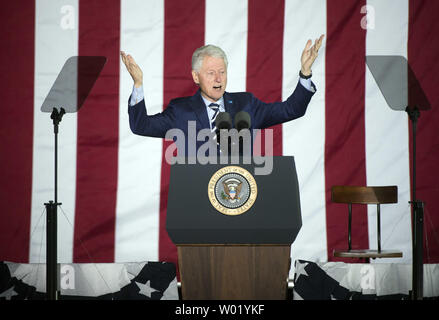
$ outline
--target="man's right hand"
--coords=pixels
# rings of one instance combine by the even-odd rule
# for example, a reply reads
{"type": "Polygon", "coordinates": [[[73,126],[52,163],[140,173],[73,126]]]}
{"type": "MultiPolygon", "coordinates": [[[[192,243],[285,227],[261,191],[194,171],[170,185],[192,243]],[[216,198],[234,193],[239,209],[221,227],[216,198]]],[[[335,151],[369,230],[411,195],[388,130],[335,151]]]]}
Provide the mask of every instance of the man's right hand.
{"type": "Polygon", "coordinates": [[[143,85],[143,73],[139,66],[137,65],[135,61],[131,55],[127,55],[122,51],[120,52],[121,58],[132,78],[134,82],[134,87],[138,88],[143,85]]]}

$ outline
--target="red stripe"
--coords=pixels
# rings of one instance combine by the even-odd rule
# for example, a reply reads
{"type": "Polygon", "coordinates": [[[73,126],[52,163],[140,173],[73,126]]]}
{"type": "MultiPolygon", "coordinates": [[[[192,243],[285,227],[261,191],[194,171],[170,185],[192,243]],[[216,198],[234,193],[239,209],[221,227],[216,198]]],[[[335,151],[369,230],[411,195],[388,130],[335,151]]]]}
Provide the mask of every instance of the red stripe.
{"type": "MultiPolygon", "coordinates": [[[[325,155],[327,243],[328,249],[328,261],[334,261],[333,249],[347,249],[348,245],[347,226],[348,222],[347,205],[335,204],[331,202],[331,187],[335,185],[366,185],[365,146],[365,42],[366,32],[360,27],[361,15],[361,8],[367,1],[332,0],[327,2],[327,36],[326,59],[326,95],[325,132],[326,136],[325,155]]],[[[352,249],[368,249],[368,233],[367,208],[360,206],[353,208],[352,231],[352,249]]]]}
{"type": "Polygon", "coordinates": [[[29,245],[32,181],[33,132],[34,88],[34,37],[35,15],[35,1],[9,1],[2,4],[0,16],[0,24],[2,47],[0,55],[0,71],[2,75],[0,86],[1,115],[0,120],[0,175],[1,179],[0,190],[0,207],[2,208],[0,216],[0,260],[5,260],[28,263],[29,257],[29,245]]]}
{"type": "MultiPolygon", "coordinates": [[[[193,82],[191,74],[191,58],[194,50],[204,44],[204,30],[205,4],[204,0],[165,0],[165,20],[164,43],[165,50],[164,59],[164,109],[172,98],[193,95],[197,89],[193,82]]],[[[176,248],[170,239],[166,230],[166,216],[168,192],[170,173],[170,166],[166,162],[164,157],[165,151],[170,143],[164,141],[162,156],[160,207],[159,253],[159,257],[160,261],[167,261],[177,263],[177,255],[176,248]]]]}
{"type": "MultiPolygon", "coordinates": [[[[248,33],[247,66],[247,91],[251,92],[259,99],[266,102],[274,102],[282,100],[282,73],[284,14],[284,0],[274,0],[270,1],[260,0],[254,0],[248,2],[248,33]]],[[[270,128],[274,130],[273,135],[273,155],[282,155],[282,125],[277,125],[270,128]]],[[[264,139],[262,139],[262,151],[265,150],[264,143],[264,139]]]]}
{"type": "Polygon", "coordinates": [[[76,202],[74,246],[74,262],[90,262],[89,253],[93,262],[114,262],[116,193],[117,189],[119,103],[119,74],[120,2],[111,0],[91,1],[82,0],[79,6],[79,55],[101,55],[107,57],[107,62],[88,98],[78,113],[77,165],[76,202]]]}
{"type": "MultiPolygon", "coordinates": [[[[421,110],[421,115],[418,121],[416,141],[416,198],[424,202],[425,207],[424,214],[424,263],[439,263],[439,257],[439,208],[439,204],[437,200],[439,193],[439,137],[438,132],[439,114],[436,110],[439,106],[439,96],[436,91],[439,83],[439,44],[437,37],[439,30],[439,21],[436,16],[439,11],[439,2],[434,0],[426,1],[409,1],[409,28],[408,57],[409,63],[421,85],[431,105],[431,110],[421,110]]],[[[410,123],[410,162],[412,159],[412,128],[410,123]]]]}

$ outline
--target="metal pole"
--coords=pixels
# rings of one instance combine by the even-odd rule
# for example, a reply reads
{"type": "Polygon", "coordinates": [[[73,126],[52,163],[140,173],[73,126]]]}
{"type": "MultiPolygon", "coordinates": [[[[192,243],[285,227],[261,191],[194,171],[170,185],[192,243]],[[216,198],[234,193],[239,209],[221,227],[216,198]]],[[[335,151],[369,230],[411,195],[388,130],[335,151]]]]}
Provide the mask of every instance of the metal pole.
{"type": "Polygon", "coordinates": [[[415,107],[411,110],[408,106],[406,110],[412,123],[412,138],[413,142],[412,149],[412,163],[413,167],[412,172],[412,200],[410,201],[412,208],[412,285],[412,300],[421,300],[423,297],[423,202],[416,200],[416,140],[417,122],[420,115],[419,108],[415,107]]]}
{"type": "Polygon", "coordinates": [[[66,111],[62,108],[59,111],[54,107],[51,116],[52,121],[53,119],[54,131],[54,142],[55,146],[54,155],[54,188],[55,186],[54,195],[54,201],[49,201],[49,203],[45,203],[46,209],[46,218],[47,222],[46,237],[46,298],[49,300],[58,300],[58,281],[57,258],[57,206],[61,203],[58,203],[58,148],[58,139],[59,123],[66,111]]]}
{"type": "Polygon", "coordinates": [[[46,208],[46,219],[47,223],[46,234],[46,300],[56,300],[57,298],[57,256],[57,243],[56,239],[57,235],[57,205],[52,201],[48,201],[50,202],[45,204],[46,208]]]}
{"type": "Polygon", "coordinates": [[[352,247],[351,246],[351,231],[352,213],[352,205],[350,202],[348,205],[349,218],[348,219],[348,250],[350,251],[352,247]]]}
{"type": "Polygon", "coordinates": [[[414,204],[414,236],[413,234],[414,242],[414,252],[412,271],[413,269],[413,277],[412,281],[413,295],[412,300],[423,300],[423,209],[423,202],[417,201],[412,204],[414,204]]]}
{"type": "Polygon", "coordinates": [[[380,204],[377,204],[377,237],[378,253],[382,252],[381,251],[381,227],[380,210],[380,204]]]}

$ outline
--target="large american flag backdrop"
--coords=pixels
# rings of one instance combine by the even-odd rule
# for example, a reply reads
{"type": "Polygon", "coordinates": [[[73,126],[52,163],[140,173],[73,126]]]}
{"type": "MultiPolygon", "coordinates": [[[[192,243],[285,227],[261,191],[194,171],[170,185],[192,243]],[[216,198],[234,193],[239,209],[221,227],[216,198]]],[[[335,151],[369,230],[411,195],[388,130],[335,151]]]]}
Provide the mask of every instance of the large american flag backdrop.
{"type": "MultiPolygon", "coordinates": [[[[384,249],[401,249],[404,256],[391,262],[410,263],[412,258],[411,245],[411,125],[406,112],[391,111],[365,63],[365,55],[400,55],[407,58],[431,102],[432,109],[421,113],[418,125],[417,146],[417,198],[425,202],[424,239],[424,263],[439,263],[439,136],[438,132],[439,34],[439,1],[403,0],[251,0],[247,1],[225,0],[59,0],[21,0],[2,2],[0,25],[2,49],[0,53],[1,78],[0,157],[0,260],[37,263],[45,261],[45,222],[44,203],[53,200],[54,180],[54,135],[50,114],[41,112],[40,108],[65,61],[75,55],[105,55],[108,60],[88,99],[78,113],[65,115],[60,125],[59,144],[59,183],[58,256],[61,263],[157,261],[177,262],[176,248],[169,238],[165,227],[170,167],[164,160],[165,140],[132,135],[128,125],[127,102],[132,89],[132,81],[119,57],[120,49],[131,54],[144,71],[144,86],[148,113],[153,114],[164,109],[172,98],[191,95],[197,90],[191,78],[190,60],[194,49],[205,44],[214,44],[223,48],[229,57],[228,91],[250,91],[266,103],[286,99],[297,84],[301,53],[308,39],[326,35],[313,69],[313,80],[318,88],[304,118],[274,127],[274,154],[295,156],[300,189],[303,226],[291,250],[291,258],[313,261],[334,261],[333,249],[347,247],[347,207],[331,203],[330,188],[334,185],[398,185],[399,203],[382,208],[382,245],[384,249]]],[[[376,248],[376,222],[375,207],[356,209],[353,220],[353,248],[376,248]]]]}

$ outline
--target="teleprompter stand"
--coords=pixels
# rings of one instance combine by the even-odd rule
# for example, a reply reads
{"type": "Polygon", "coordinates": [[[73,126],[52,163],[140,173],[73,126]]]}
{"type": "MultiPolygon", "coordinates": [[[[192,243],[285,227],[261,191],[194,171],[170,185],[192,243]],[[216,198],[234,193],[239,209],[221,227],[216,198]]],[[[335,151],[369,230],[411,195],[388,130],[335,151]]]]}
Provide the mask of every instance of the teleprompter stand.
{"type": "Polygon", "coordinates": [[[53,120],[54,132],[54,143],[55,147],[54,158],[54,201],[45,202],[46,212],[46,286],[47,300],[57,300],[57,276],[58,272],[57,267],[57,207],[62,204],[58,202],[58,175],[58,140],[59,124],[65,112],[65,108],[58,109],[54,107],[50,118],[53,120]]]}
{"type": "Polygon", "coordinates": [[[406,59],[401,56],[366,56],[366,62],[381,92],[390,108],[396,111],[406,111],[411,122],[412,132],[412,193],[410,202],[412,209],[412,250],[413,254],[412,273],[412,300],[419,300],[423,298],[423,225],[424,203],[416,198],[416,140],[417,122],[422,110],[430,110],[430,104],[411,68],[406,59]]]}
{"type": "Polygon", "coordinates": [[[45,100],[41,108],[41,112],[50,112],[53,123],[54,131],[54,199],[45,204],[46,210],[46,300],[58,300],[58,279],[57,256],[57,208],[62,204],[58,202],[58,142],[59,124],[66,113],[71,113],[78,112],[86,99],[105,64],[107,58],[98,56],[73,56],[66,61],[63,67],[45,100]]]}

